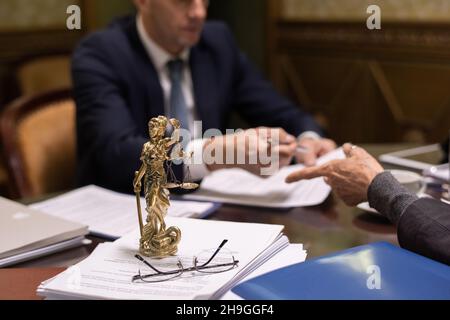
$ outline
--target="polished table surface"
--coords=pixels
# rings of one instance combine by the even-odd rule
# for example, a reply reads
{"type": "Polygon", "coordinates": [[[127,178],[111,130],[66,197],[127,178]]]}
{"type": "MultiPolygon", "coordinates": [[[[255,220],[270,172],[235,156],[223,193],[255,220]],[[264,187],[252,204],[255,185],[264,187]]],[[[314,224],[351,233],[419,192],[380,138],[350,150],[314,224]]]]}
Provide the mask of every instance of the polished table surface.
{"type": "MultiPolygon", "coordinates": [[[[289,237],[291,243],[303,243],[308,253],[308,258],[316,257],[352,247],[378,241],[386,241],[398,245],[395,227],[386,219],[378,214],[368,213],[356,208],[349,208],[332,194],[323,204],[314,207],[300,208],[295,208],[288,210],[280,210],[224,205],[208,219],[219,220],[276,224],[285,225],[284,233],[289,237]]],[[[35,289],[40,282],[49,278],[69,266],[79,262],[88,256],[94,249],[98,243],[106,241],[100,238],[88,237],[92,240],[92,244],[65,251],[14,266],[14,269],[8,269],[0,270],[0,299],[27,299],[35,297],[35,289]],[[8,292],[9,288],[8,283],[21,284],[22,289],[8,292]]],[[[405,148],[405,145],[369,145],[365,148],[375,155],[405,148]]]]}

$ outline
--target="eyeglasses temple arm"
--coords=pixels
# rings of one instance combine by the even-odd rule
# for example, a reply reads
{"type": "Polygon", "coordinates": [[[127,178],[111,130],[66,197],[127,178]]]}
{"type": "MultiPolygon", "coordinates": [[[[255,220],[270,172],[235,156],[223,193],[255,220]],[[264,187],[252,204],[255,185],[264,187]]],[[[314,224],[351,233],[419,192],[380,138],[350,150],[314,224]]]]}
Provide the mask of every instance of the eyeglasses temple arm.
{"type": "Polygon", "coordinates": [[[143,258],[140,255],[136,254],[135,257],[136,258],[142,262],[153,270],[158,273],[165,273],[157,269],[149,263],[143,258]]]}
{"type": "Polygon", "coordinates": [[[214,258],[222,248],[228,241],[227,239],[224,239],[212,256],[209,259],[209,260],[200,266],[199,266],[200,268],[205,266],[209,264],[214,258]]]}

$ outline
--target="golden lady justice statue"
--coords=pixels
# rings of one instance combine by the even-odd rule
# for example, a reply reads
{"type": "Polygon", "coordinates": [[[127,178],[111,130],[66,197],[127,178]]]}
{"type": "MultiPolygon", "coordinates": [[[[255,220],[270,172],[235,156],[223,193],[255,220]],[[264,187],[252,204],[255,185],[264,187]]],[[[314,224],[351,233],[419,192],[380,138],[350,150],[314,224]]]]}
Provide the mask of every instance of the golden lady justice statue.
{"type": "MultiPolygon", "coordinates": [[[[165,116],[160,116],[149,121],[149,129],[150,141],[144,144],[140,160],[143,162],[138,172],[136,171],[133,185],[136,196],[139,223],[141,235],[139,252],[145,256],[156,257],[160,258],[176,254],[177,250],[177,246],[181,238],[181,232],[179,228],[172,226],[167,229],[164,219],[170,206],[169,193],[169,188],[195,189],[199,186],[194,183],[186,183],[168,182],[165,167],[166,161],[170,161],[183,159],[187,157],[179,144],[180,136],[179,137],[180,124],[178,120],[174,119],[168,120],[165,116]],[[143,224],[140,202],[141,184],[142,178],[144,178],[144,189],[146,204],[147,218],[145,227],[143,224]],[[171,138],[165,136],[169,123],[173,128],[173,133],[171,138]]],[[[173,177],[175,177],[168,164],[169,173],[173,177]]]]}

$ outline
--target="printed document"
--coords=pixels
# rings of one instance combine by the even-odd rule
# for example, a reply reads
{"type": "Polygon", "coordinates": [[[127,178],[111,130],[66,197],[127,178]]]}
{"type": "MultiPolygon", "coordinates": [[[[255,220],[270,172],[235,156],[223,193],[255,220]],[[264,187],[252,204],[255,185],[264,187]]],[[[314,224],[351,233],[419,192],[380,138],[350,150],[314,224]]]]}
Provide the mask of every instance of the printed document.
{"type": "MultiPolygon", "coordinates": [[[[191,194],[185,195],[184,198],[192,200],[214,201],[217,202],[262,207],[285,208],[308,206],[317,205],[323,202],[328,196],[331,190],[321,177],[316,179],[301,181],[296,183],[290,184],[285,183],[285,178],[291,173],[305,167],[300,164],[282,168],[275,174],[266,178],[259,177],[242,169],[228,169],[216,171],[204,178],[198,190],[191,194]]],[[[320,165],[334,159],[339,159],[345,157],[342,149],[338,149],[318,159],[317,164],[320,165]]]]}
{"type": "Polygon", "coordinates": [[[38,294],[51,299],[162,299],[217,299],[228,291],[245,276],[289,245],[288,239],[282,235],[283,226],[259,224],[216,221],[168,217],[167,226],[178,226],[182,231],[182,238],[177,256],[163,259],[145,259],[157,268],[165,270],[176,268],[179,260],[185,268],[192,266],[194,257],[204,250],[217,248],[224,238],[229,241],[224,248],[230,251],[238,262],[237,268],[221,273],[205,274],[193,271],[183,273],[178,277],[168,281],[154,283],[132,282],[132,277],[140,271],[143,275],[152,271],[133,256],[138,252],[139,235],[136,231],[112,243],[99,245],[89,258],[70,268],[56,277],[42,283],[38,289],[38,294]]]}
{"type": "MultiPolygon", "coordinates": [[[[89,226],[90,233],[94,235],[109,238],[116,239],[134,230],[138,225],[138,220],[136,202],[136,197],[132,195],[122,194],[96,186],[90,185],[67,193],[62,195],[30,206],[32,208],[51,215],[75,222],[82,223],[89,226]]],[[[179,201],[171,200],[171,206],[169,207],[168,216],[183,217],[202,217],[214,211],[217,206],[213,203],[209,202],[179,201]]],[[[145,199],[141,198],[141,207],[144,221],[146,216],[145,205],[145,199]]]]}

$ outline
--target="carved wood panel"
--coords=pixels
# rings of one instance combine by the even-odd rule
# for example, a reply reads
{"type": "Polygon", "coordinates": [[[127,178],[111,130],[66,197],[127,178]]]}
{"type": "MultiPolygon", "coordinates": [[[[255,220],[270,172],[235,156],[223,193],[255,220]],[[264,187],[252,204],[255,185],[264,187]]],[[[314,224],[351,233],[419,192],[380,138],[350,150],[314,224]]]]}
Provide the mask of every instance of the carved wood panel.
{"type": "Polygon", "coordinates": [[[272,26],[269,52],[270,62],[269,66],[270,74],[277,87],[307,109],[314,113],[327,129],[330,135],[340,142],[351,141],[356,143],[365,142],[392,142],[403,141],[426,142],[440,141],[447,137],[450,126],[450,25],[440,24],[385,24],[381,31],[368,31],[364,24],[344,22],[309,22],[277,21],[272,26]]]}

